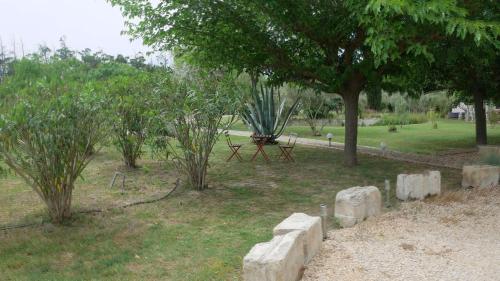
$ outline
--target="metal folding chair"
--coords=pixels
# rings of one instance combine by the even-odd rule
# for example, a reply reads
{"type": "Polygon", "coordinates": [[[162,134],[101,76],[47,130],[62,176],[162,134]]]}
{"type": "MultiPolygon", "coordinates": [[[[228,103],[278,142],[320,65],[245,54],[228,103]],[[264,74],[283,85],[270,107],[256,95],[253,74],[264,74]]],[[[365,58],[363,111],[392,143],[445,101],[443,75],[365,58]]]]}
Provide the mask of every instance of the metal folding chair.
{"type": "Polygon", "coordinates": [[[279,157],[279,159],[284,159],[282,160],[294,162],[294,160],[292,152],[295,146],[298,136],[298,135],[294,133],[290,133],[289,136],[287,144],[280,144],[279,147],[281,151],[281,153],[279,157]]]}
{"type": "Polygon", "coordinates": [[[225,161],[229,162],[235,155],[239,161],[243,161],[242,157],[241,156],[238,151],[242,146],[243,145],[237,144],[233,144],[230,137],[229,133],[226,131],[225,133],[226,141],[232,153],[228,159],[225,161]]]}

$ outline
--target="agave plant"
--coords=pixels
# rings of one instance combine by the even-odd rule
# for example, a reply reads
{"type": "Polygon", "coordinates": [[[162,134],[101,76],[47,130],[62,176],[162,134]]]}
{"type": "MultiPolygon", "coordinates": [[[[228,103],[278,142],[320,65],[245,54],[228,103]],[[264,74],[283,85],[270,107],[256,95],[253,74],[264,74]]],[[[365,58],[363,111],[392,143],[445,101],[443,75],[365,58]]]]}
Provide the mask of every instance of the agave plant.
{"type": "Polygon", "coordinates": [[[277,96],[277,100],[275,100],[275,91],[273,87],[265,87],[261,85],[260,92],[257,87],[253,87],[251,95],[251,102],[247,103],[242,113],[242,117],[245,123],[250,126],[255,134],[262,135],[271,135],[270,142],[274,142],[283,132],[293,112],[295,111],[299,104],[299,98],[294,102],[291,107],[285,110],[286,98],[281,98],[279,91],[276,91],[277,96]]]}

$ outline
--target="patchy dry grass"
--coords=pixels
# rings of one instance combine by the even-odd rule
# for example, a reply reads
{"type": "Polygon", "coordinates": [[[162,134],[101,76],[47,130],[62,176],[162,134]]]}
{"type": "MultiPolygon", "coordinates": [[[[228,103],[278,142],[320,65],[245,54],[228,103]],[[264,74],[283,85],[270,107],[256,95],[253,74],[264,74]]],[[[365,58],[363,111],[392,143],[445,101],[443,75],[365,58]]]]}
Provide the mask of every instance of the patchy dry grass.
{"type": "MultiPolygon", "coordinates": [[[[393,184],[398,173],[420,172],[430,167],[364,156],[360,156],[360,165],[354,168],[347,168],[342,165],[342,152],[302,147],[296,147],[296,163],[286,163],[276,160],[278,148],[274,146],[265,147],[273,159],[269,165],[260,158],[254,163],[248,162],[256,148],[245,138],[234,138],[235,142],[243,143],[242,154],[245,162],[224,162],[229,153],[224,143],[217,144],[209,172],[209,189],[200,193],[183,187],[168,199],[156,203],[95,214],[76,214],[71,224],[60,227],[34,227],[8,231],[0,233],[0,268],[1,280],[240,280],[242,258],[254,244],[271,239],[273,226],[293,212],[318,213],[319,203],[327,203],[332,211],[335,195],[339,190],[357,185],[373,185],[381,187],[387,177],[393,184]]],[[[150,159],[141,161],[142,168],[136,171],[127,171],[127,191],[123,196],[117,188],[109,190],[108,185],[114,172],[123,169],[118,154],[110,149],[101,152],[78,183],[74,201],[77,210],[92,207],[112,206],[165,193],[172,188],[177,173],[150,159]]],[[[1,181],[0,210],[2,223],[25,221],[43,214],[43,206],[20,180],[12,176],[1,181]]],[[[459,186],[460,171],[441,168],[444,190],[459,186]]],[[[393,206],[397,203],[392,193],[393,206]]]]}

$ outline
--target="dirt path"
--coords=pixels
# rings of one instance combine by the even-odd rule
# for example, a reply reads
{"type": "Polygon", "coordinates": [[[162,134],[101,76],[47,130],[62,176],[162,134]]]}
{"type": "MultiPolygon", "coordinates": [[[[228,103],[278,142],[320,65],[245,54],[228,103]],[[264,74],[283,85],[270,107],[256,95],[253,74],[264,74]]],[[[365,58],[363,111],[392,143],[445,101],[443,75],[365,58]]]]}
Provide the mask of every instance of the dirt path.
{"type": "MultiPolygon", "coordinates": [[[[477,149],[461,150],[433,155],[416,154],[412,153],[407,153],[396,151],[383,151],[377,148],[366,146],[362,146],[358,145],[358,150],[360,153],[382,157],[395,160],[423,164],[440,167],[444,167],[457,169],[461,169],[464,163],[474,162],[479,159],[477,149]]],[[[343,150],[344,148],[344,143],[332,142],[330,146],[328,141],[306,138],[298,138],[296,143],[303,145],[343,150]]],[[[229,134],[236,136],[242,136],[249,137],[252,133],[248,131],[241,131],[229,130],[229,134]]],[[[284,142],[288,141],[288,136],[282,136],[277,140],[284,142]]]]}
{"type": "Polygon", "coordinates": [[[427,280],[463,280],[500,281],[500,187],[493,189],[463,191],[446,194],[426,202],[403,203],[400,210],[387,213],[377,218],[368,220],[352,228],[330,231],[328,240],[324,244],[321,253],[314,258],[305,271],[303,281],[319,280],[323,281],[390,280],[420,281],[427,280]]]}

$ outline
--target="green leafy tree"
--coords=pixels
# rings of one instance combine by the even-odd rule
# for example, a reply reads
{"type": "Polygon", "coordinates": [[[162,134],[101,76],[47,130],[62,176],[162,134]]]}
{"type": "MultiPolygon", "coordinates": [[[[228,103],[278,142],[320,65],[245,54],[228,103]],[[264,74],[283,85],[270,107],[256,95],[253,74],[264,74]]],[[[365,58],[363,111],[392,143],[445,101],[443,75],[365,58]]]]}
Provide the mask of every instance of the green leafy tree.
{"type": "Polygon", "coordinates": [[[496,35],[492,40],[482,40],[481,33],[468,33],[461,30],[459,26],[449,26],[449,28],[460,33],[461,38],[448,37],[444,40],[439,40],[433,46],[436,59],[433,75],[440,89],[449,89],[451,94],[457,94],[463,101],[473,103],[475,111],[476,135],[476,141],[477,145],[487,144],[487,131],[485,103],[489,101],[500,102],[500,96],[498,92],[500,85],[500,35],[500,2],[492,0],[479,0],[465,1],[456,1],[467,10],[466,19],[487,24],[496,35]],[[476,44],[480,41],[486,41],[480,45],[476,44]]]}
{"type": "Polygon", "coordinates": [[[143,37],[144,43],[174,50],[178,56],[189,55],[197,63],[210,67],[227,67],[234,70],[265,74],[275,83],[293,82],[312,87],[323,92],[337,93],[343,97],[345,106],[345,162],[349,165],[356,165],[358,103],[359,93],[366,88],[369,80],[405,88],[422,86],[411,78],[429,66],[419,61],[433,59],[426,45],[444,34],[481,34],[484,41],[488,39],[489,24],[465,20],[466,11],[453,0],[401,1],[390,1],[372,0],[322,1],[296,0],[292,1],[246,0],[212,1],[185,0],[163,1],[155,4],[148,0],[108,0],[121,7],[124,14],[129,18],[129,34],[136,37],[143,37]]]}
{"type": "Polygon", "coordinates": [[[143,153],[143,146],[147,138],[149,129],[155,113],[156,105],[156,100],[154,94],[154,82],[150,73],[138,70],[130,69],[130,74],[114,77],[107,82],[108,92],[111,104],[111,114],[114,143],[121,153],[126,167],[137,168],[137,160],[143,153]]]}
{"type": "Polygon", "coordinates": [[[207,176],[210,155],[219,137],[233,123],[235,114],[240,110],[241,98],[235,78],[231,75],[214,72],[207,72],[191,69],[187,72],[175,75],[165,81],[160,104],[161,109],[156,120],[156,139],[153,143],[156,153],[172,159],[180,172],[186,176],[189,185],[194,189],[202,190],[208,187],[207,176]],[[225,115],[231,116],[226,119],[225,115]]]}
{"type": "Polygon", "coordinates": [[[102,112],[103,103],[91,90],[68,85],[54,92],[53,88],[42,86],[38,83],[35,95],[18,95],[18,101],[11,110],[0,117],[0,154],[7,166],[24,180],[39,196],[47,206],[49,215],[54,223],[60,223],[67,219],[71,216],[72,195],[76,181],[90,161],[93,149],[106,136],[105,121],[102,112]]]}
{"type": "Polygon", "coordinates": [[[75,57],[75,51],[70,49],[66,44],[66,39],[67,38],[63,37],[59,39],[60,44],[60,48],[55,50],[55,52],[54,57],[62,60],[66,60],[75,57]]]}

